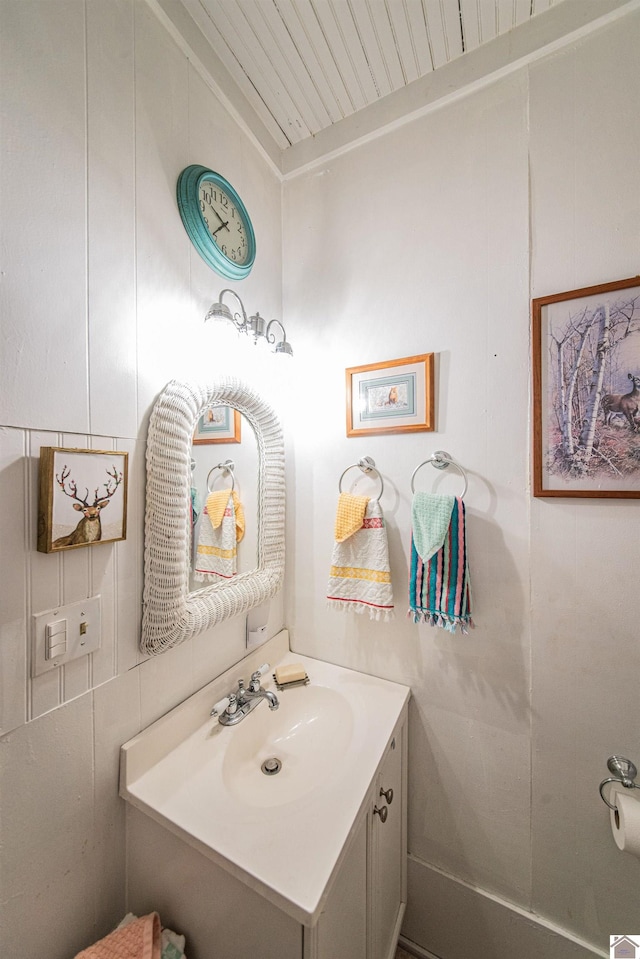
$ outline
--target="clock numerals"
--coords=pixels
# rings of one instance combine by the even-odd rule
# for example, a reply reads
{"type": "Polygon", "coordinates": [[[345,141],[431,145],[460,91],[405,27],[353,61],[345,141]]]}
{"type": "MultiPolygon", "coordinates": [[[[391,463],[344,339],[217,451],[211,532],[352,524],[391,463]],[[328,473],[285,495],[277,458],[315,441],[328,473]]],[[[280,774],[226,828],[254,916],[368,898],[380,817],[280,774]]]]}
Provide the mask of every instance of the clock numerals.
{"type": "Polygon", "coordinates": [[[244,224],[240,214],[235,205],[223,191],[215,188],[211,185],[203,184],[200,190],[200,208],[203,220],[213,240],[223,255],[235,263],[244,264],[247,258],[247,244],[244,224]]]}

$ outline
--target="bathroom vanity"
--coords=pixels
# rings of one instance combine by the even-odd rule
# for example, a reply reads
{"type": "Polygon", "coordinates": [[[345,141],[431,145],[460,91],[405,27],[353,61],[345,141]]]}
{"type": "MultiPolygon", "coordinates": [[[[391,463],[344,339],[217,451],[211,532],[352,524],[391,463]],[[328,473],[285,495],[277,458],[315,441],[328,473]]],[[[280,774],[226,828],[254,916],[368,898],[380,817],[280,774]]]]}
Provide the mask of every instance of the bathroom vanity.
{"type": "Polygon", "coordinates": [[[392,959],[406,902],[406,775],[408,687],[289,652],[287,631],[282,632],[121,748],[121,794],[127,801],[128,908],[141,914],[157,908],[164,923],[186,934],[188,959],[222,959],[240,952],[265,959],[392,959]],[[300,661],[309,675],[309,685],[277,691],[279,709],[270,711],[265,700],[235,727],[224,726],[209,715],[212,706],[265,661],[272,665],[263,686],[276,692],[270,673],[276,666],[300,661]],[[276,758],[282,763],[277,775],[264,775],[262,764],[276,758]]]}

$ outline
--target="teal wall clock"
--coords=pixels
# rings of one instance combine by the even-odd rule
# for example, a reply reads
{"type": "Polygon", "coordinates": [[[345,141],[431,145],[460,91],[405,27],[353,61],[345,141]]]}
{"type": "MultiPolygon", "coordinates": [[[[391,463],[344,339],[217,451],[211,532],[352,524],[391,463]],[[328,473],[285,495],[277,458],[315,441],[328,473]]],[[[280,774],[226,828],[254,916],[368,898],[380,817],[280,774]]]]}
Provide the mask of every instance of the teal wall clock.
{"type": "Polygon", "coordinates": [[[190,165],[183,170],[177,181],[177,202],[184,227],[197,251],[206,263],[223,277],[234,280],[243,279],[250,273],[255,259],[256,245],[253,227],[248,213],[240,197],[228,181],[221,175],[201,165],[190,165]]]}

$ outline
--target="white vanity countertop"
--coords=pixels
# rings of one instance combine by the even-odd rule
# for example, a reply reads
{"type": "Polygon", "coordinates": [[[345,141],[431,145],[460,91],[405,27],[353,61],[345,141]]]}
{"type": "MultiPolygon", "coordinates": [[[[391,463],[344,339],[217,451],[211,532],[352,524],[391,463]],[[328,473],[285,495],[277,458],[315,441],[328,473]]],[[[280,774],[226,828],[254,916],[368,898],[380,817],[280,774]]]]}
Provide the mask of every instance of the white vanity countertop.
{"type": "Polygon", "coordinates": [[[121,747],[120,795],[306,926],[317,921],[386,746],[409,700],[409,687],[289,652],[287,630],[281,633],[121,747]],[[265,688],[276,691],[271,673],[277,665],[302,662],[310,679],[310,685],[279,691],[280,708],[272,712],[263,701],[236,727],[225,727],[209,716],[212,704],[237,686],[240,675],[247,683],[251,672],[267,660],[272,668],[262,681],[265,688]],[[260,770],[261,761],[273,753],[283,760],[282,772],[267,778],[260,770]]]}

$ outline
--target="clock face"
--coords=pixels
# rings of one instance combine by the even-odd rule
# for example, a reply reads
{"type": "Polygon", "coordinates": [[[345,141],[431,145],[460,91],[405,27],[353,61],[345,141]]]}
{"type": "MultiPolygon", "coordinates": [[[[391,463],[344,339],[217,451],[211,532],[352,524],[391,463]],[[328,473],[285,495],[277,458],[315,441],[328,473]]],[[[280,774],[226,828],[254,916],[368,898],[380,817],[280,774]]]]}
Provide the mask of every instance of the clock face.
{"type": "Polygon", "coordinates": [[[244,265],[249,257],[249,248],[245,218],[232,198],[219,184],[203,178],[199,186],[200,209],[207,228],[213,240],[223,255],[235,263],[244,265]]]}
{"type": "Polygon", "coordinates": [[[198,252],[208,265],[222,276],[231,279],[244,279],[252,269],[256,253],[255,236],[249,215],[240,197],[231,185],[223,176],[201,165],[192,165],[182,170],[177,185],[177,199],[179,211],[186,231],[198,252]]]}

